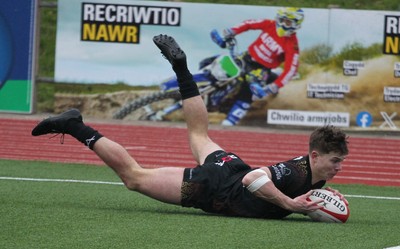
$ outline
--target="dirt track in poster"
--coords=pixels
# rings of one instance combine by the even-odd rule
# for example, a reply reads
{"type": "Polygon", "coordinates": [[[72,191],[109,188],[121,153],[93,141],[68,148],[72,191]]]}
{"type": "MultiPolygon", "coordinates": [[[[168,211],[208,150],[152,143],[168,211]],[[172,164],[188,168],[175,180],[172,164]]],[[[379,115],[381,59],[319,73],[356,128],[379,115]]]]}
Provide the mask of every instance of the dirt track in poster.
{"type": "MultiPolygon", "coordinates": [[[[252,112],[246,118],[245,122],[249,123],[253,123],[258,119],[258,123],[265,122],[265,112],[270,109],[305,110],[303,111],[313,110],[339,112],[349,112],[352,126],[356,125],[355,120],[356,115],[361,111],[368,111],[375,117],[381,117],[380,112],[395,113],[398,109],[399,103],[390,103],[384,102],[383,97],[384,86],[395,86],[400,87],[400,81],[393,77],[393,68],[389,67],[396,61],[396,57],[384,56],[366,61],[366,67],[359,71],[359,77],[352,78],[348,76],[344,76],[341,72],[324,71],[320,69],[312,71],[306,76],[298,80],[294,80],[282,89],[276,97],[272,97],[265,101],[259,101],[259,103],[254,103],[252,112]],[[306,90],[309,83],[319,83],[322,82],[328,82],[341,84],[346,82],[350,85],[351,91],[345,95],[344,99],[313,99],[307,98],[306,90]]],[[[377,119],[375,125],[379,125],[383,119],[377,119]]]]}

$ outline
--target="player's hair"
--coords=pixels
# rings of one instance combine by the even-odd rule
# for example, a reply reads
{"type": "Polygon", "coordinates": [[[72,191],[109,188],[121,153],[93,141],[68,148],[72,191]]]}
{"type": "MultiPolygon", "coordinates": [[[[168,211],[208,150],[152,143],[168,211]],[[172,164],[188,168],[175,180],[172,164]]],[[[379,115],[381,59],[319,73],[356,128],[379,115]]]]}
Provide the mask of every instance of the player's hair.
{"type": "Polygon", "coordinates": [[[332,152],[338,153],[341,155],[347,155],[349,151],[348,150],[348,136],[340,129],[330,125],[326,126],[320,127],[314,130],[310,136],[309,145],[309,152],[315,150],[319,152],[324,154],[328,154],[332,152]]]}

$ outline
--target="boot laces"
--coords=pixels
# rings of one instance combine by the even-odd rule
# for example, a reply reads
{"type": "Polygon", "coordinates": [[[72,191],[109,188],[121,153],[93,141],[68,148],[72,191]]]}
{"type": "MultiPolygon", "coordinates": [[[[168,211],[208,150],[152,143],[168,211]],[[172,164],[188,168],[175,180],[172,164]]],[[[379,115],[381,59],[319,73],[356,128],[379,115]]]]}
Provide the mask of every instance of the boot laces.
{"type": "Polygon", "coordinates": [[[60,144],[64,144],[64,140],[65,134],[63,133],[58,133],[54,135],[49,138],[50,139],[52,139],[60,135],[60,144]]]}

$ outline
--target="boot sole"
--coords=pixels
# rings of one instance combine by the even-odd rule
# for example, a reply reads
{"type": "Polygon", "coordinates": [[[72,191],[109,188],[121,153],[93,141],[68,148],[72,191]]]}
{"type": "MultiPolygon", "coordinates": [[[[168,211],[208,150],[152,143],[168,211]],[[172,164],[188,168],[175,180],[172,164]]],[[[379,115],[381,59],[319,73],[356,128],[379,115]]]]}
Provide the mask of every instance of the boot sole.
{"type": "Polygon", "coordinates": [[[176,42],[173,37],[172,37],[165,35],[159,34],[161,35],[155,36],[153,37],[153,41],[157,47],[161,50],[161,52],[171,64],[172,64],[176,63],[174,62],[180,60],[187,58],[184,52],[176,42]]]}

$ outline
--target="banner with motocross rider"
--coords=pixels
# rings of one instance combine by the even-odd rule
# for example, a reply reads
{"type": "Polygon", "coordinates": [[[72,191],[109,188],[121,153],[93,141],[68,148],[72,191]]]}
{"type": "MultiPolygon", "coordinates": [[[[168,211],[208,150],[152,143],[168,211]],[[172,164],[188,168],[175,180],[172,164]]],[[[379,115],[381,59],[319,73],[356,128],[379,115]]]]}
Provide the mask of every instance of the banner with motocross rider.
{"type": "Polygon", "coordinates": [[[55,78],[61,82],[94,83],[122,83],[141,86],[160,86],[159,90],[155,89],[110,111],[113,117],[121,119],[129,116],[135,119],[158,120],[178,120],[181,106],[176,81],[151,42],[152,36],[163,33],[173,36],[188,53],[188,64],[195,77],[208,108],[211,122],[226,125],[277,125],[316,126],[330,124],[343,127],[356,126],[363,128],[395,129],[399,128],[397,112],[400,100],[400,12],[390,11],[377,11],[278,7],[125,0],[116,1],[102,0],[86,2],[82,0],[59,0],[55,78]]]}

